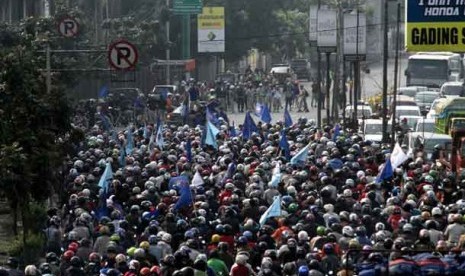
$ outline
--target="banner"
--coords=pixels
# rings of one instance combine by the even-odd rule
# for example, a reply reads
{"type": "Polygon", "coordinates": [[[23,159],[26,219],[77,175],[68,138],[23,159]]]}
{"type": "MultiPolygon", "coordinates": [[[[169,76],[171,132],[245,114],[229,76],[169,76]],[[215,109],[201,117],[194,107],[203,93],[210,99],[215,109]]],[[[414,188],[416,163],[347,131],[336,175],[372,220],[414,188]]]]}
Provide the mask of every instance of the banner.
{"type": "Polygon", "coordinates": [[[360,55],[366,55],[366,17],[364,13],[359,13],[358,18],[358,25],[357,22],[357,14],[344,14],[344,55],[356,55],[357,53],[360,55]],[[358,26],[358,40],[357,37],[357,24],[358,26]]]}
{"type": "Polygon", "coordinates": [[[337,14],[335,10],[318,9],[317,28],[317,47],[337,47],[337,14]]]}
{"type": "Polygon", "coordinates": [[[204,7],[202,14],[198,14],[198,53],[219,53],[225,51],[225,26],[224,7],[204,7]]]}
{"type": "Polygon", "coordinates": [[[416,1],[411,0],[407,1],[405,37],[407,51],[415,51],[442,52],[446,51],[457,52],[465,52],[465,1],[461,0],[437,0],[433,1],[427,0],[420,0],[416,1]]]}
{"type": "Polygon", "coordinates": [[[310,5],[309,16],[309,41],[317,41],[317,18],[318,8],[316,5],[312,5],[311,7],[310,5]]]}

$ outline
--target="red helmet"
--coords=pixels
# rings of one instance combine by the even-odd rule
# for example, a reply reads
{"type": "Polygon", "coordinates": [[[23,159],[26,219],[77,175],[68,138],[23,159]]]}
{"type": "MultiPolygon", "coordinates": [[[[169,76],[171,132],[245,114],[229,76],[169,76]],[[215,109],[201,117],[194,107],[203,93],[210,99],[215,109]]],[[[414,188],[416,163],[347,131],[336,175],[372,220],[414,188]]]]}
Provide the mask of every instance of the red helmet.
{"type": "Polygon", "coordinates": [[[150,272],[150,268],[146,267],[143,267],[140,271],[140,275],[143,276],[150,275],[151,271],[150,272]]]}
{"type": "Polygon", "coordinates": [[[74,242],[70,243],[68,246],[68,250],[72,250],[74,253],[77,252],[78,247],[79,247],[78,243],[74,242]]]}
{"type": "Polygon", "coordinates": [[[154,265],[150,270],[150,271],[152,274],[161,275],[161,271],[159,266],[154,265]]]}
{"type": "Polygon", "coordinates": [[[68,250],[64,252],[63,257],[64,259],[68,261],[75,255],[73,251],[69,250],[68,250]]]}
{"type": "Polygon", "coordinates": [[[89,262],[98,263],[101,261],[101,255],[100,257],[99,253],[95,252],[93,252],[89,254],[89,262]]]}

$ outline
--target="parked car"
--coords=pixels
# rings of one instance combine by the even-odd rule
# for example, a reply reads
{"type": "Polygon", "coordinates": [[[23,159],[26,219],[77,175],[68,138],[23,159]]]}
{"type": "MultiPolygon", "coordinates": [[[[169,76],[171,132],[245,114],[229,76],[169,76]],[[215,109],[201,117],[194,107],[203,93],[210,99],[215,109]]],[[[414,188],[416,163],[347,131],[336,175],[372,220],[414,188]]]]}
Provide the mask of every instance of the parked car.
{"type": "Polygon", "coordinates": [[[463,82],[455,81],[451,81],[453,82],[446,82],[441,86],[440,91],[441,95],[442,95],[449,98],[462,97],[465,95],[465,92],[463,82]]]}
{"type": "Polygon", "coordinates": [[[175,94],[177,93],[177,86],[175,85],[155,85],[153,88],[151,93],[154,94],[158,94],[163,92],[166,91],[166,93],[170,93],[175,94]]]}
{"type": "MultiPolygon", "coordinates": [[[[371,107],[368,105],[362,104],[358,104],[357,107],[357,118],[360,119],[368,119],[372,117],[373,116],[373,112],[371,107]]],[[[353,117],[354,110],[354,106],[352,105],[348,105],[345,109],[345,113],[346,117],[350,118],[353,117]]]]}
{"type": "MultiPolygon", "coordinates": [[[[383,131],[382,126],[383,120],[381,119],[368,119],[364,121],[363,129],[364,141],[380,142],[382,141],[383,131]]],[[[387,127],[387,132],[390,133],[391,131],[392,124],[389,123],[387,127]]]]}
{"type": "Polygon", "coordinates": [[[294,73],[289,64],[276,64],[274,65],[273,65],[270,71],[270,73],[277,81],[280,84],[284,83],[288,78],[292,78],[294,73]]]}
{"type": "Polygon", "coordinates": [[[403,95],[411,97],[413,97],[419,92],[428,90],[429,89],[425,86],[409,86],[407,87],[401,87],[397,89],[397,95],[403,95]]]}
{"type": "Polygon", "coordinates": [[[403,116],[421,116],[420,108],[417,106],[407,106],[401,105],[403,106],[396,106],[396,115],[395,113],[396,118],[399,118],[403,116]]]}
{"type": "Polygon", "coordinates": [[[415,132],[435,132],[435,119],[429,118],[422,118],[420,119],[419,119],[415,127],[415,132]]]}
{"type": "Polygon", "coordinates": [[[430,132],[409,132],[404,139],[404,143],[408,144],[409,150],[409,154],[414,152],[416,148],[423,144],[423,149],[426,154],[427,158],[431,158],[431,156],[434,150],[435,145],[441,145],[445,150],[446,155],[450,154],[451,147],[452,141],[452,136],[445,134],[441,134],[430,132]]]}
{"type": "Polygon", "coordinates": [[[296,75],[297,78],[300,79],[305,79],[309,80],[311,76],[310,75],[310,62],[306,59],[294,59],[293,61],[292,59],[290,66],[292,70],[296,75]]]}
{"type": "Polygon", "coordinates": [[[415,101],[416,103],[420,108],[422,115],[426,115],[430,109],[432,104],[434,100],[440,97],[440,93],[439,92],[431,91],[421,91],[423,92],[418,92],[415,97],[415,101]]]}
{"type": "Polygon", "coordinates": [[[225,83],[234,84],[239,81],[239,74],[237,73],[225,72],[227,73],[222,73],[217,75],[216,77],[216,81],[218,82],[225,83]]]}
{"type": "Polygon", "coordinates": [[[426,114],[426,118],[435,118],[436,114],[436,112],[437,106],[438,106],[442,103],[446,101],[446,98],[437,98],[439,99],[435,99],[432,104],[428,113],[426,114]]]}

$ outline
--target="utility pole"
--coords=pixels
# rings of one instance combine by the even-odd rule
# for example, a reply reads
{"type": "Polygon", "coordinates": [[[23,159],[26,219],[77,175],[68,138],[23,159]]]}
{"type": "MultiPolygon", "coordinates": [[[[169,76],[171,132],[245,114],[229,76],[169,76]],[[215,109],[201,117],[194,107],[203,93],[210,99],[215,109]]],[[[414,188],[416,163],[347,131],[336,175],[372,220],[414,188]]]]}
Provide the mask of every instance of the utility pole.
{"type": "Polygon", "coordinates": [[[51,54],[50,45],[48,41],[46,43],[46,90],[47,94],[50,94],[51,90],[51,54]]]}
{"type": "MultiPolygon", "coordinates": [[[[165,24],[166,34],[167,43],[166,54],[166,62],[167,60],[166,67],[166,84],[169,85],[170,83],[170,40],[170,20],[169,17],[165,24]]],[[[166,0],[166,8],[169,10],[170,3],[169,0],[166,0]]]]}
{"type": "MultiPolygon", "coordinates": [[[[388,80],[387,76],[388,58],[388,0],[384,0],[384,17],[383,48],[383,80],[382,103],[382,142],[387,144],[389,134],[387,132],[387,108],[388,80]]],[[[392,104],[395,105],[395,102],[392,104]]]]}
{"type": "Polygon", "coordinates": [[[330,60],[331,52],[326,52],[326,110],[327,124],[330,124],[330,120],[331,116],[330,111],[331,104],[330,103],[330,88],[331,84],[330,71],[330,60]]]}
{"type": "Polygon", "coordinates": [[[394,139],[395,135],[395,131],[394,124],[395,126],[396,104],[395,106],[397,94],[398,70],[399,48],[399,39],[401,12],[401,4],[399,1],[397,4],[396,32],[395,58],[394,73],[394,79],[393,100],[394,104],[392,106],[392,110],[391,114],[392,118],[391,133],[391,148],[394,148],[395,143],[394,139]]]}
{"type": "MultiPolygon", "coordinates": [[[[339,118],[339,114],[338,110],[343,100],[343,96],[344,90],[343,85],[344,87],[343,68],[344,63],[343,50],[343,16],[344,18],[343,11],[341,1],[337,1],[337,10],[338,14],[337,21],[337,36],[336,59],[334,79],[333,99],[332,110],[332,117],[334,122],[338,122],[339,118]]],[[[343,108],[346,105],[342,105],[343,108]]]]}

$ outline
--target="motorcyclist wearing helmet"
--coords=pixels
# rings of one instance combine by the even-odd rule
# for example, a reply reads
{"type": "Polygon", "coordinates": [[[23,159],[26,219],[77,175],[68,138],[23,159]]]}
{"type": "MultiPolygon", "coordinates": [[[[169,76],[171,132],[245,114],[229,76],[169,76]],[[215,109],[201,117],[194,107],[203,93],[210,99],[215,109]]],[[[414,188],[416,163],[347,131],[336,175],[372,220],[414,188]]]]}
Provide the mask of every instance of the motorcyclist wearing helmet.
{"type": "Polygon", "coordinates": [[[323,245],[323,252],[325,256],[322,258],[321,265],[324,272],[324,273],[328,274],[332,273],[333,275],[339,270],[340,266],[340,261],[336,254],[335,255],[334,246],[332,243],[327,243],[323,245]]]}

